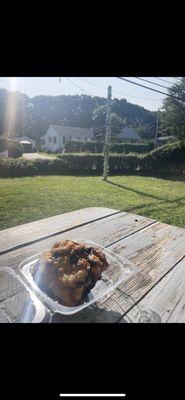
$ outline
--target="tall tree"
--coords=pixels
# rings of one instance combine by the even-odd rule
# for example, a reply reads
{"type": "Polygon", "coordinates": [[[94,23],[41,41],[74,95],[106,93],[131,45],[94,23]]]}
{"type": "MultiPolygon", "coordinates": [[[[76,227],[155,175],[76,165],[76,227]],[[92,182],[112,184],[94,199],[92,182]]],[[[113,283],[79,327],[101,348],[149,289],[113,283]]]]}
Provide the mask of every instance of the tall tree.
{"type": "Polygon", "coordinates": [[[183,78],[177,83],[176,83],[169,88],[169,94],[178,97],[183,100],[179,100],[171,97],[166,97],[163,102],[162,113],[160,114],[161,118],[161,129],[163,134],[174,135],[180,138],[185,138],[185,78],[183,78]]]}
{"type": "MultiPolygon", "coordinates": [[[[93,118],[95,126],[96,129],[96,127],[101,129],[102,138],[104,137],[105,133],[105,128],[106,110],[106,106],[102,105],[94,110],[93,114],[93,118]]],[[[124,120],[115,113],[111,113],[111,140],[114,141],[119,133],[120,133],[122,128],[125,124],[125,120],[124,120]]]]}
{"type": "MultiPolygon", "coordinates": [[[[82,95],[73,95],[47,96],[43,95],[37,96],[31,98],[21,93],[12,94],[6,90],[0,88],[0,135],[11,129],[13,135],[25,135],[30,137],[39,142],[40,137],[45,134],[50,124],[74,126],[88,128],[99,126],[98,120],[93,120],[93,111],[102,106],[106,106],[107,99],[102,97],[82,95]]],[[[155,124],[156,118],[155,113],[137,105],[128,102],[124,99],[113,99],[112,108],[112,112],[122,119],[126,119],[126,124],[132,126],[135,130],[139,129],[141,137],[152,138],[155,133],[155,124]]],[[[116,133],[119,123],[113,123],[116,133]]],[[[100,122],[104,125],[104,120],[100,122]]]]}

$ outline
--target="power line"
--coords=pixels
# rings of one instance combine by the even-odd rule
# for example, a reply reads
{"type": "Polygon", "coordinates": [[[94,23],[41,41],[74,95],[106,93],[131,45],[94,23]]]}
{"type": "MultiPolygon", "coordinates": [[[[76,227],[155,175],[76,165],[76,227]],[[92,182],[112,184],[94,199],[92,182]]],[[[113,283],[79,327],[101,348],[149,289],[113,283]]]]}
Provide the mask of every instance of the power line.
{"type": "Polygon", "coordinates": [[[167,86],[161,85],[156,83],[152,81],[149,81],[149,80],[137,77],[135,78],[146,82],[147,82],[151,84],[153,84],[160,87],[164,88],[169,89],[167,86]]]}
{"type": "Polygon", "coordinates": [[[171,97],[177,100],[180,100],[184,102],[185,100],[183,99],[170,94],[165,93],[153,88],[147,87],[149,86],[142,85],[138,83],[131,81],[125,78],[119,77],[117,78],[120,79],[124,81],[126,81],[135,85],[145,88],[149,90],[154,91],[158,93],[163,94],[163,95],[171,97]]]}
{"type": "MultiPolygon", "coordinates": [[[[173,82],[171,82],[167,80],[157,77],[155,78],[163,82],[168,83],[171,85],[175,83],[173,82]]],[[[176,81],[177,80],[179,79],[175,77],[176,81]]]]}
{"type": "MultiPolygon", "coordinates": [[[[66,79],[70,81],[70,82],[74,84],[74,86],[79,87],[77,88],[81,88],[79,89],[83,91],[86,93],[91,96],[93,95],[89,92],[88,92],[80,87],[80,86],[75,83],[69,78],[66,77],[66,79]]],[[[96,100],[95,103],[96,107],[99,107],[100,106],[97,102],[96,100]]]]}
{"type": "MultiPolygon", "coordinates": [[[[156,99],[146,98],[138,96],[128,95],[130,94],[123,93],[113,89],[112,92],[119,94],[121,94],[123,96],[127,96],[133,98],[145,100],[154,101],[159,101],[156,99]]],[[[88,81],[86,79],[80,78],[79,79],[84,81],[92,85],[100,88],[107,89],[107,88],[96,84],[88,81]]]]}
{"type": "Polygon", "coordinates": [[[88,94],[88,95],[92,95],[90,93],[83,89],[78,85],[75,83],[69,78],[65,77],[65,78],[71,82],[71,83],[77,87],[82,91],[88,94]]]}

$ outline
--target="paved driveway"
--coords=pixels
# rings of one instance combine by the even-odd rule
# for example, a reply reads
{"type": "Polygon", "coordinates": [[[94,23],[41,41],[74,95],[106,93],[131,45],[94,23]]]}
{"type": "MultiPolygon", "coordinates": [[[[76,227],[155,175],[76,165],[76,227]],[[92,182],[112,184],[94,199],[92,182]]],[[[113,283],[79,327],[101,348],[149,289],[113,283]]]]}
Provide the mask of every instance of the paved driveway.
{"type": "Polygon", "coordinates": [[[42,155],[38,153],[25,153],[24,152],[23,157],[29,160],[42,159],[52,159],[56,157],[49,155],[45,154],[47,155],[42,155]]]}

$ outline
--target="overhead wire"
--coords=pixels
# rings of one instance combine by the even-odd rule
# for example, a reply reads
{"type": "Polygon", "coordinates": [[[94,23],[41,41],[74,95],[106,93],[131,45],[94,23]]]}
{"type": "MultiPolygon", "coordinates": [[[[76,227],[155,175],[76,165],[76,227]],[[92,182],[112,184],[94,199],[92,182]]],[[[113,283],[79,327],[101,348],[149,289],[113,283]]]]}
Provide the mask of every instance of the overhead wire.
{"type": "Polygon", "coordinates": [[[167,89],[169,89],[169,87],[156,83],[152,81],[150,81],[146,79],[138,77],[133,77],[139,80],[147,82],[153,85],[154,85],[167,89]]]}
{"type": "MultiPolygon", "coordinates": [[[[145,98],[146,97],[135,96],[125,93],[120,92],[114,89],[112,89],[112,92],[119,94],[122,94],[120,95],[125,96],[138,99],[153,101],[158,101],[157,99],[145,98]]],[[[88,81],[87,80],[83,78],[78,78],[94,86],[102,88],[106,90],[107,90],[107,88],[96,84],[88,81]]]]}
{"type": "MultiPolygon", "coordinates": [[[[160,77],[156,77],[154,78],[163,82],[168,83],[171,85],[175,84],[173,83],[175,82],[171,82],[160,77]]],[[[177,79],[176,77],[175,79],[177,79]]]]}
{"type": "Polygon", "coordinates": [[[128,79],[121,77],[117,77],[117,78],[130,83],[144,88],[158,93],[162,94],[166,96],[171,97],[177,100],[181,100],[181,101],[185,102],[185,100],[179,97],[175,96],[171,94],[165,93],[156,89],[148,87],[148,86],[140,84],[141,83],[134,82],[128,79]]]}

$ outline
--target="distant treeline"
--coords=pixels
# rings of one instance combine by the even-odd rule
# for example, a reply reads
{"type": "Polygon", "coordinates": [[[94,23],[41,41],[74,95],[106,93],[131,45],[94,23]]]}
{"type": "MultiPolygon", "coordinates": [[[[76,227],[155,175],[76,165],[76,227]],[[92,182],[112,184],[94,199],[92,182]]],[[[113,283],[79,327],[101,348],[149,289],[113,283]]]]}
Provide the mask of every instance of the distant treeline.
{"type": "MultiPolygon", "coordinates": [[[[63,125],[88,128],[95,126],[93,115],[93,111],[97,108],[106,104],[106,98],[100,97],[94,97],[86,95],[79,95],[43,96],[45,95],[30,97],[19,92],[11,93],[4,89],[0,89],[0,135],[8,131],[13,135],[17,135],[21,136],[25,135],[39,142],[40,138],[46,131],[50,124],[63,125]]],[[[112,106],[112,112],[115,113],[126,121],[126,125],[131,125],[139,134],[143,138],[149,139],[154,137],[156,120],[156,113],[134,104],[130,103],[125,99],[114,99],[112,106]]]]}

